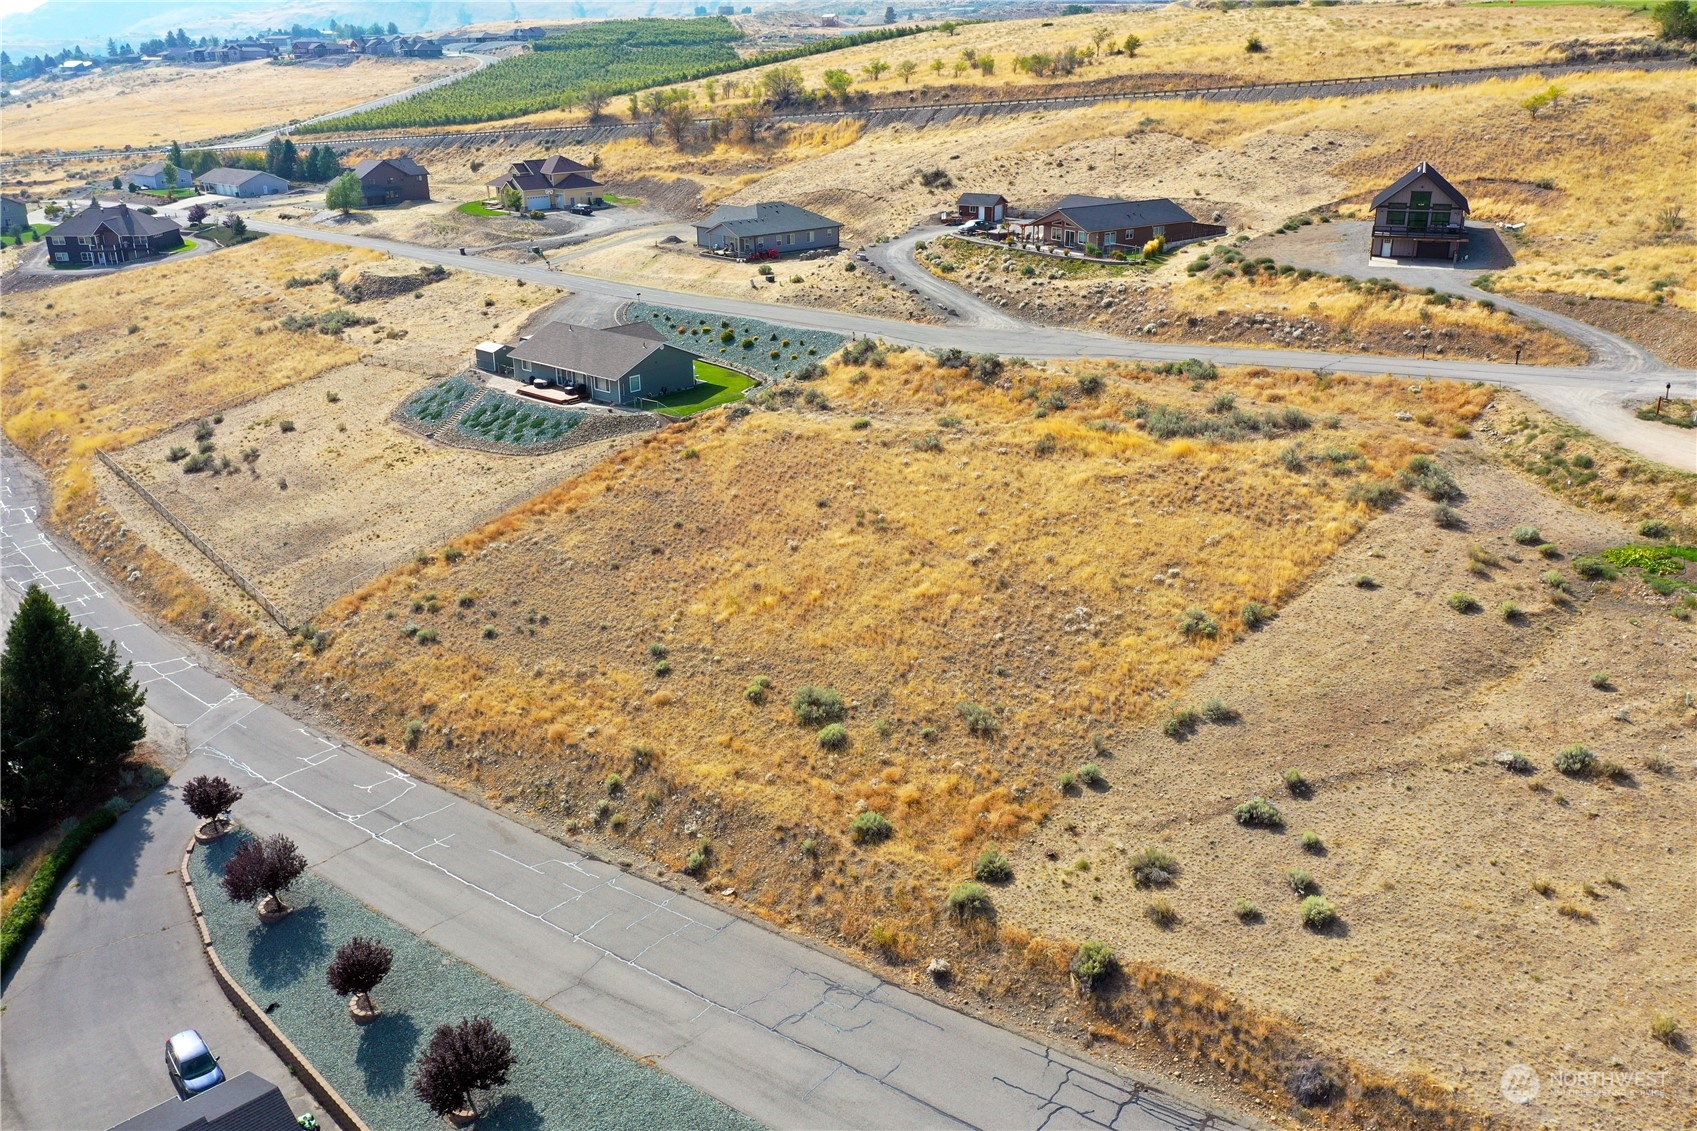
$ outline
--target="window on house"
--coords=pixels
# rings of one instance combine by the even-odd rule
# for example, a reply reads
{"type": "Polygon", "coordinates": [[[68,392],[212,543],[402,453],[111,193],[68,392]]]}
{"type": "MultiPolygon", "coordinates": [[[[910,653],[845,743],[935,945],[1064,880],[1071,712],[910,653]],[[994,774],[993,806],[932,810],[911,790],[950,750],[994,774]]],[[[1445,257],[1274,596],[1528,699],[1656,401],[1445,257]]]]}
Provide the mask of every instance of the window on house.
{"type": "Polygon", "coordinates": [[[1075,233],[1070,229],[1065,229],[1063,238],[1065,246],[1075,246],[1075,233]]]}
{"type": "Polygon", "coordinates": [[[1152,228],[1153,233],[1153,237],[1164,237],[1167,228],[1163,225],[1157,225],[1152,228]]]}
{"type": "Polygon", "coordinates": [[[1103,242],[1104,246],[1114,246],[1118,241],[1118,232],[1110,231],[1105,234],[1103,242]]]}
{"type": "Polygon", "coordinates": [[[1388,211],[1387,220],[1388,225],[1394,227],[1402,227],[1407,225],[1408,214],[1406,209],[1392,209],[1388,211]]]}
{"type": "Polygon", "coordinates": [[[629,392],[634,393],[641,393],[641,374],[632,374],[629,378],[629,392]]]}
{"type": "Polygon", "coordinates": [[[67,262],[70,257],[68,253],[64,252],[58,252],[54,254],[54,259],[59,262],[67,262]]]}
{"type": "Polygon", "coordinates": [[[1420,230],[1425,229],[1428,225],[1431,208],[1431,195],[1429,191],[1411,193],[1409,208],[1409,218],[1408,225],[1411,229],[1420,230]]]}

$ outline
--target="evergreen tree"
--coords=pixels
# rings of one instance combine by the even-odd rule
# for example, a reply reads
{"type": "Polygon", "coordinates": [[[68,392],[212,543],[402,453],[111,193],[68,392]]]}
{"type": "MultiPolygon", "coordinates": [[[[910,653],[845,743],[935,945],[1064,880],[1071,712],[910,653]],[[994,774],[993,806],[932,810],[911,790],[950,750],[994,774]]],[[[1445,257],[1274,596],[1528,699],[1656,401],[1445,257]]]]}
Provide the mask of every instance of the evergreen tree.
{"type": "Polygon", "coordinates": [[[147,732],[141,716],[146,694],[131,677],[131,665],[120,665],[115,645],[103,646],[95,631],[78,627],[44,590],[32,584],[11,624],[0,659],[0,744],[4,799],[0,806],[6,841],[36,831],[66,803],[78,798],[97,781],[102,772],[119,762],[147,732]]]}
{"type": "Polygon", "coordinates": [[[179,168],[187,167],[187,163],[184,158],[184,154],[178,142],[173,140],[170,145],[167,157],[168,163],[179,168]]]}
{"type": "Polygon", "coordinates": [[[392,21],[386,25],[386,34],[391,36],[399,34],[399,29],[396,23],[392,21]]]}
{"type": "Polygon", "coordinates": [[[291,139],[284,138],[282,144],[276,175],[286,180],[295,180],[299,172],[299,155],[295,145],[291,139]]]}
{"type": "Polygon", "coordinates": [[[280,168],[282,157],[282,141],[278,136],[273,136],[268,143],[264,163],[265,171],[275,174],[280,175],[280,168]]]}

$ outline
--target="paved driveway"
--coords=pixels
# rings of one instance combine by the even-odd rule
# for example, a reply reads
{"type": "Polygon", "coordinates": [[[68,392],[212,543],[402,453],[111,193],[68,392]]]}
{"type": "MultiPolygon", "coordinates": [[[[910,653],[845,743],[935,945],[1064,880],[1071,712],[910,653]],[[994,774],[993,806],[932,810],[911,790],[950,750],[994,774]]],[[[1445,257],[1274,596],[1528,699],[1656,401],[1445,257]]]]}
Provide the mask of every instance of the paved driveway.
{"type": "MultiPolygon", "coordinates": [[[[4,983],[4,1056],[0,1060],[0,1125],[11,1131],[105,1128],[174,1095],[163,1065],[164,1039],[183,1028],[199,1028],[229,1075],[251,1070],[281,1087],[293,1111],[324,1115],[264,1043],[232,1008],[212,977],[177,874],[181,853],[197,822],[179,800],[175,783],[128,812],[80,858],[45,923],[4,983]]],[[[43,540],[32,522],[38,496],[7,454],[1,481],[0,567],[3,571],[7,622],[27,581],[36,578],[83,623],[133,632],[103,583],[86,574],[43,540]]],[[[139,665],[136,673],[154,698],[188,718],[206,706],[169,687],[172,668],[139,665]]]]}
{"type": "MultiPolygon", "coordinates": [[[[37,529],[27,508],[6,510],[5,586],[15,591],[44,576],[83,622],[115,640],[148,685],[150,708],[185,728],[191,753],[179,776],[221,772],[247,791],[237,815],[258,833],[292,835],[317,873],[384,914],[637,1057],[642,1057],[769,1126],[781,1128],[1112,1128],[1142,1131],[1227,1131],[1259,1124],[1211,1111],[1168,1083],[1138,1079],[944,1008],[799,940],[729,913],[721,903],[677,891],[579,853],[462,798],[408,776],[341,740],[260,703],[197,664],[181,645],[140,623],[107,589],[80,576],[37,529]]],[[[167,806],[136,834],[159,855],[143,854],[129,874],[123,840],[92,860],[85,919],[60,909],[7,991],[6,1126],[68,1126],[54,1095],[71,1090],[93,1109],[140,1107],[148,1047],[188,1011],[169,1013],[180,977],[205,978],[204,960],[187,945],[146,955],[128,949],[176,939],[167,916],[122,918],[98,893],[154,891],[182,900],[170,875],[188,825],[169,827],[181,807],[167,806]],[[116,1089],[90,1085],[89,1064],[123,1066],[116,1089]],[[73,968],[53,956],[82,956],[97,938],[121,947],[73,968]]],[[[16,453],[6,453],[4,488],[24,495],[16,453]]],[[[236,1038],[208,1022],[208,1035],[235,1046],[236,1038]]],[[[218,1022],[241,1025],[225,1007],[218,1022]]]]}

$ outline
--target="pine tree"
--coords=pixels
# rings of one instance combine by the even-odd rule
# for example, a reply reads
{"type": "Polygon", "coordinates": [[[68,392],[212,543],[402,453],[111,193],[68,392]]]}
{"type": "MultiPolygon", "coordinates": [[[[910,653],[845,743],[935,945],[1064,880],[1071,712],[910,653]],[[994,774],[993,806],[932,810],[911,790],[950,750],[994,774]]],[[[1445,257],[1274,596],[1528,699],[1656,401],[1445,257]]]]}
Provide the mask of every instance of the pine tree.
{"type": "Polygon", "coordinates": [[[291,139],[284,138],[282,144],[278,162],[278,167],[275,171],[276,175],[286,180],[296,180],[299,170],[299,155],[295,145],[291,139]]]}
{"type": "Polygon", "coordinates": [[[184,158],[184,154],[179,143],[173,139],[170,145],[167,157],[167,162],[172,165],[182,169],[187,164],[184,158]]]}
{"type": "Polygon", "coordinates": [[[32,584],[6,634],[5,651],[0,656],[0,748],[3,752],[3,802],[0,807],[6,841],[34,831],[68,802],[76,800],[95,783],[101,773],[120,761],[147,732],[141,716],[146,694],[131,677],[131,665],[120,665],[115,645],[103,646],[96,632],[80,627],[43,590],[32,584]]]}

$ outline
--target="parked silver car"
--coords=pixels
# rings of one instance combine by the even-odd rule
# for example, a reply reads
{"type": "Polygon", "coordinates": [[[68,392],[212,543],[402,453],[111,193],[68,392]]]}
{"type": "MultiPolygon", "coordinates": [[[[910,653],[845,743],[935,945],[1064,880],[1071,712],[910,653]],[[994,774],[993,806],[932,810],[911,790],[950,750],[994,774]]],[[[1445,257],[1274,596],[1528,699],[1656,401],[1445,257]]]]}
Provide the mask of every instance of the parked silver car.
{"type": "Polygon", "coordinates": [[[174,1087],[180,1098],[185,1099],[205,1091],[225,1080],[224,1072],[197,1031],[191,1029],[180,1032],[167,1040],[165,1052],[167,1069],[174,1087]]]}

